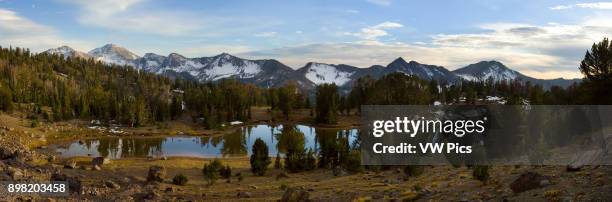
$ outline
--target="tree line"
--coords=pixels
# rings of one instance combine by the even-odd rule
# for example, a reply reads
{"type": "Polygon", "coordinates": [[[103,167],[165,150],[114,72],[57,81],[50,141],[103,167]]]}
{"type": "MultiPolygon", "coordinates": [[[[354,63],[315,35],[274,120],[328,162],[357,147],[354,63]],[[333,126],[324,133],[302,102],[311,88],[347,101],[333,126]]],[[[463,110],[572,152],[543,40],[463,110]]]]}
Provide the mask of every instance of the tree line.
{"type": "Polygon", "coordinates": [[[164,121],[187,117],[209,128],[215,128],[229,121],[239,120],[244,121],[249,119],[251,115],[250,106],[259,106],[270,105],[288,115],[291,108],[307,106],[307,99],[291,85],[277,89],[263,89],[250,84],[243,84],[231,78],[212,83],[203,83],[178,79],[173,79],[135,69],[130,66],[109,65],[92,59],[66,57],[44,53],[34,54],[27,49],[9,47],[7,48],[0,47],[0,111],[20,111],[35,119],[41,118],[50,121],[58,121],[74,119],[94,119],[117,122],[133,127],[164,121]]]}

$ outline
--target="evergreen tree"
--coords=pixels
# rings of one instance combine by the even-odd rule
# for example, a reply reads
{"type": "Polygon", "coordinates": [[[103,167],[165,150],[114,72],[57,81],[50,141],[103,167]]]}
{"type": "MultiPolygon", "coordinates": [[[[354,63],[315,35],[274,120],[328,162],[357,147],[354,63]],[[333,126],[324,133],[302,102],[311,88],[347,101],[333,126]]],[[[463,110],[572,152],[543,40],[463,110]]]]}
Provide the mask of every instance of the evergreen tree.
{"type": "Polygon", "coordinates": [[[337,122],[337,117],[339,101],[339,98],[337,86],[334,84],[322,84],[317,86],[316,93],[316,119],[317,123],[333,124],[337,122]]]}
{"type": "Polygon", "coordinates": [[[265,173],[267,169],[269,164],[271,163],[269,158],[268,147],[264,141],[259,138],[257,138],[252,148],[252,154],[250,158],[251,170],[255,175],[263,176],[265,173]]]}
{"type": "Polygon", "coordinates": [[[581,62],[580,66],[580,70],[585,77],[585,85],[589,87],[591,100],[590,100],[592,104],[612,104],[612,89],[609,87],[612,86],[612,45],[608,38],[604,38],[601,42],[593,44],[590,51],[587,51],[584,58],[581,62]]]}
{"type": "Polygon", "coordinates": [[[12,94],[10,90],[2,85],[1,83],[0,85],[0,111],[8,111],[12,110],[12,94]]]}

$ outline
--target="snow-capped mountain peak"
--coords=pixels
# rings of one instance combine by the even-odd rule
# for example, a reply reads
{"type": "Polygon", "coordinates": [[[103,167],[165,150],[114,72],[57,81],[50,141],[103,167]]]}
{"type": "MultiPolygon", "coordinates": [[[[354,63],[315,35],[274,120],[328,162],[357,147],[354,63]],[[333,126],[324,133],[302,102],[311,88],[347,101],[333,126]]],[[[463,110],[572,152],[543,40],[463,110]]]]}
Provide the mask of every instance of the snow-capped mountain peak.
{"type": "Polygon", "coordinates": [[[440,66],[421,64],[415,61],[406,62],[401,56],[389,64],[384,70],[386,73],[399,72],[403,73],[407,75],[413,75],[418,77],[422,79],[431,80],[454,82],[456,80],[457,80],[456,76],[449,71],[445,68],[440,66]]]}
{"type": "Polygon", "coordinates": [[[256,61],[248,60],[236,57],[227,53],[222,53],[222,54],[212,57],[212,61],[204,67],[202,74],[205,76],[206,80],[216,80],[224,78],[232,77],[234,76],[238,78],[252,78],[256,75],[262,71],[261,64],[258,64],[256,61]]]}
{"type": "Polygon", "coordinates": [[[494,61],[483,61],[473,64],[467,66],[453,71],[456,75],[466,80],[471,81],[484,81],[492,79],[493,81],[512,80],[522,78],[527,77],[515,71],[510,69],[501,63],[493,60],[494,61]]]}
{"type": "Polygon", "coordinates": [[[407,61],[400,56],[386,66],[375,65],[368,68],[360,68],[348,65],[340,64],[339,65],[311,62],[296,70],[273,59],[261,60],[250,60],[241,58],[225,53],[210,57],[201,57],[191,58],[175,53],[164,56],[153,53],[146,53],[142,58],[122,47],[112,44],[107,45],[91,50],[89,54],[77,51],[67,46],[47,50],[46,53],[62,55],[66,57],[72,57],[93,58],[108,64],[128,65],[143,71],[164,75],[173,78],[179,78],[209,82],[231,77],[243,82],[265,87],[277,87],[290,83],[294,83],[304,89],[313,89],[316,85],[326,83],[334,83],[340,87],[346,89],[350,88],[356,79],[366,76],[376,78],[393,73],[401,73],[418,77],[425,80],[436,80],[440,82],[451,83],[461,82],[461,80],[480,81],[491,79],[496,81],[505,80],[516,80],[527,81],[547,87],[554,85],[567,86],[580,80],[566,80],[562,79],[550,80],[535,79],[521,74],[508,68],[498,61],[485,61],[469,65],[451,72],[441,66],[422,64],[415,61],[407,61]]]}
{"type": "Polygon", "coordinates": [[[65,45],[57,48],[48,49],[47,51],[44,52],[51,54],[54,54],[61,55],[67,58],[68,57],[74,57],[87,58],[91,57],[87,54],[76,50],[68,46],[65,45]]]}
{"type": "Polygon", "coordinates": [[[96,59],[96,60],[104,62],[109,64],[124,65],[134,65],[133,60],[140,58],[139,56],[122,47],[118,46],[114,44],[108,44],[101,47],[92,50],[87,53],[96,59]]]}

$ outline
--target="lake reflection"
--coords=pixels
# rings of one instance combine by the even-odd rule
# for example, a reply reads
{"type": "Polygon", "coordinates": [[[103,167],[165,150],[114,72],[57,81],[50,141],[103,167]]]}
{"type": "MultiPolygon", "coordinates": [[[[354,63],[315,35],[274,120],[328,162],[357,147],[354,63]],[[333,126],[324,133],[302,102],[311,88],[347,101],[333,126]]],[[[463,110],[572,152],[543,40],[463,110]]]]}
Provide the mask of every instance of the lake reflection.
{"type": "Polygon", "coordinates": [[[113,159],[133,157],[161,157],[165,156],[208,157],[224,157],[245,156],[251,154],[251,148],[257,138],[260,138],[265,141],[269,148],[270,155],[275,157],[280,149],[281,156],[287,149],[287,147],[301,147],[305,149],[312,149],[316,151],[330,139],[336,139],[340,137],[345,137],[351,144],[355,144],[358,135],[356,129],[345,130],[316,128],[304,125],[288,125],[283,134],[283,126],[258,125],[254,126],[245,126],[233,133],[222,136],[209,137],[105,137],[97,139],[83,140],[81,144],[77,141],[68,144],[58,145],[56,151],[60,152],[62,157],[87,156],[102,156],[113,159]],[[292,133],[287,133],[287,131],[296,131],[292,133]]]}

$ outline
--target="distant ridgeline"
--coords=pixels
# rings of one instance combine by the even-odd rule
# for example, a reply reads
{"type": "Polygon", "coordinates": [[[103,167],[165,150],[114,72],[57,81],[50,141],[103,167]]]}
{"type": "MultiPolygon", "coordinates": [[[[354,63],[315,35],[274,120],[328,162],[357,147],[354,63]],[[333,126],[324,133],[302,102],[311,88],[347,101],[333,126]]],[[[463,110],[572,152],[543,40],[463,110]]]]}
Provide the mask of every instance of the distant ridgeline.
{"type": "Polygon", "coordinates": [[[203,83],[178,79],[172,80],[164,76],[137,70],[126,66],[110,65],[90,59],[47,54],[32,54],[28,50],[17,48],[1,48],[0,53],[0,111],[16,110],[25,113],[34,120],[40,118],[52,121],[66,120],[78,118],[87,119],[113,120],[129,126],[138,126],[150,123],[174,119],[187,115],[209,127],[215,127],[227,121],[246,120],[250,114],[249,107],[256,105],[266,105],[266,90],[231,80],[226,80],[215,83],[203,83]]]}
{"type": "MultiPolygon", "coordinates": [[[[24,113],[33,119],[44,119],[50,121],[77,119],[88,119],[113,120],[129,126],[137,126],[186,117],[207,127],[214,128],[233,120],[247,120],[251,116],[250,106],[271,106],[273,110],[280,109],[287,118],[292,109],[309,108],[321,103],[317,108],[317,120],[334,123],[336,113],[357,112],[362,104],[416,104],[449,103],[470,103],[475,104],[491,102],[506,104],[578,104],[585,103],[581,98],[584,93],[580,85],[574,84],[566,88],[556,87],[547,88],[518,80],[482,81],[476,79],[455,83],[448,83],[434,79],[425,80],[415,74],[407,75],[404,71],[375,76],[365,75],[355,79],[343,81],[344,89],[333,84],[327,85],[327,80],[323,79],[317,89],[301,88],[301,80],[290,80],[274,88],[267,88],[230,76],[209,80],[198,81],[177,77],[171,78],[166,75],[134,68],[130,64],[118,65],[112,64],[90,57],[68,57],[64,55],[44,53],[32,54],[27,49],[15,48],[0,48],[0,111],[16,110],[24,113]],[[312,103],[309,95],[317,95],[321,98],[312,103]]],[[[403,60],[399,59],[389,65],[394,66],[404,64],[403,60]]],[[[321,68],[320,64],[309,63],[310,68],[321,68]]],[[[224,54],[221,58],[230,58],[224,54]]]]}
{"type": "Polygon", "coordinates": [[[46,53],[63,55],[67,57],[91,58],[109,64],[128,65],[141,70],[167,76],[173,78],[180,78],[205,82],[215,81],[231,77],[244,83],[250,83],[260,87],[280,87],[293,82],[300,88],[306,90],[312,90],[318,85],[326,83],[335,83],[344,93],[349,90],[357,79],[367,76],[377,78],[394,73],[401,73],[418,77],[424,80],[435,80],[441,84],[455,84],[466,81],[479,82],[499,82],[503,80],[529,82],[533,85],[541,85],[545,90],[555,86],[567,87],[581,79],[566,80],[561,78],[549,80],[532,78],[515,71],[496,61],[484,61],[451,71],[441,66],[422,64],[415,61],[406,61],[402,58],[397,58],[386,66],[376,65],[365,68],[359,68],[354,66],[342,64],[329,64],[314,62],[310,62],[300,68],[293,68],[273,59],[265,59],[253,60],[241,58],[225,53],[214,56],[189,58],[176,53],[172,53],[166,56],[151,53],[147,53],[141,57],[125,48],[112,44],[108,44],[92,50],[87,53],[75,50],[67,46],[47,50],[46,53]]]}

